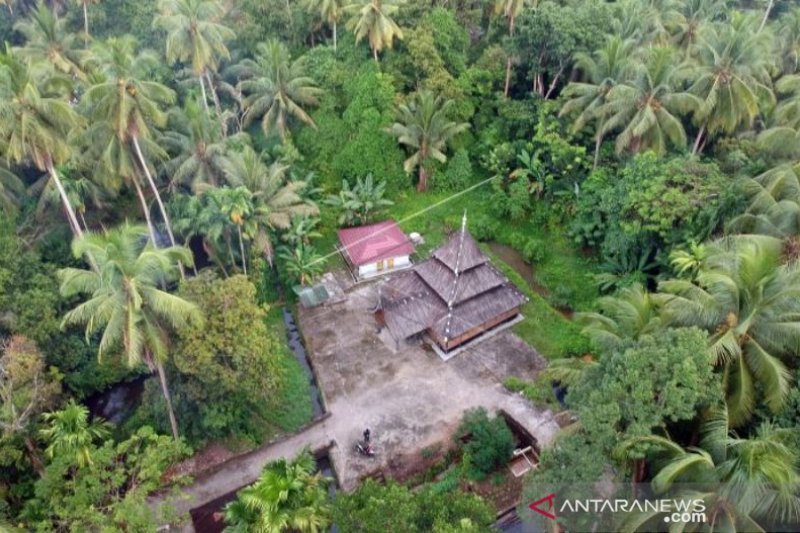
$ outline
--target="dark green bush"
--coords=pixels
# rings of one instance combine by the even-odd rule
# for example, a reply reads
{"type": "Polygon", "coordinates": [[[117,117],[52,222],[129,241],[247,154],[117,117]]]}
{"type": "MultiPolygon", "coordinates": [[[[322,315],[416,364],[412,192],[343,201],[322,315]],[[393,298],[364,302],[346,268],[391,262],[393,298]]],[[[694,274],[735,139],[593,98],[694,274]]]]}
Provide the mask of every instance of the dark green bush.
{"type": "Polygon", "coordinates": [[[514,446],[514,438],[504,419],[500,417],[489,418],[487,411],[483,408],[476,408],[465,413],[458,430],[458,436],[469,435],[469,440],[463,446],[464,455],[469,457],[466,474],[469,478],[478,480],[483,479],[490,473],[504,466],[511,456],[514,446]]]}
{"type": "Polygon", "coordinates": [[[535,239],[529,239],[524,246],[521,251],[522,256],[528,263],[532,264],[543,261],[547,256],[547,245],[545,242],[535,239]]]}
{"type": "Polygon", "coordinates": [[[433,189],[441,191],[449,191],[454,192],[463,190],[469,187],[472,181],[473,170],[467,150],[460,149],[449,159],[445,168],[434,175],[433,180],[433,189]]]}
{"type": "Polygon", "coordinates": [[[470,220],[470,232],[474,238],[480,241],[490,241],[495,239],[499,228],[499,222],[491,217],[485,216],[480,216],[473,220],[470,220]]]}

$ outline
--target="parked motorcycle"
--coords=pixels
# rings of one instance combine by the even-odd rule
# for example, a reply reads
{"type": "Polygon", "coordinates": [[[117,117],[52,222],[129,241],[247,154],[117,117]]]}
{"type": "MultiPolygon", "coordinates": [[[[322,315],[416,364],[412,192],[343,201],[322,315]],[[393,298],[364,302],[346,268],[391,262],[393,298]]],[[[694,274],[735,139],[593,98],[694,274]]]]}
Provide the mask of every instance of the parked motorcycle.
{"type": "Polygon", "coordinates": [[[358,454],[369,457],[375,457],[375,451],[371,444],[371,443],[363,441],[359,441],[355,444],[354,451],[358,454]]]}

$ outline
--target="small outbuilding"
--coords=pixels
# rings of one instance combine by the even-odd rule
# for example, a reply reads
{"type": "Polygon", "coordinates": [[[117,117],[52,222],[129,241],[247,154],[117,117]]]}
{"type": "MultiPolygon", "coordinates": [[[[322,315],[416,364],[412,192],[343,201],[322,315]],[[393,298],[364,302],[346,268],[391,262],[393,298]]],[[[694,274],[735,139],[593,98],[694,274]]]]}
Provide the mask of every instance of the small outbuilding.
{"type": "Polygon", "coordinates": [[[357,279],[363,280],[411,266],[410,256],[414,253],[414,246],[406,235],[392,219],[377,223],[338,230],[338,237],[340,244],[340,251],[357,279]]]}

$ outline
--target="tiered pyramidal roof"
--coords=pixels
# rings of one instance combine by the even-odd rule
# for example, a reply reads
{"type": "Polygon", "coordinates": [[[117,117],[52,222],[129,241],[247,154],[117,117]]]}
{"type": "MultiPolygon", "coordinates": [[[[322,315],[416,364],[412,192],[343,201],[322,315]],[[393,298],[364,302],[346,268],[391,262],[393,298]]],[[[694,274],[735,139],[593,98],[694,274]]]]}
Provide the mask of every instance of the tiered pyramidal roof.
{"type": "Polygon", "coordinates": [[[442,246],[434,251],[430,258],[419,264],[412,270],[388,281],[381,291],[381,305],[386,323],[395,338],[404,339],[427,330],[446,342],[467,333],[520,306],[528,299],[491,264],[467,230],[464,219],[461,229],[442,246]]]}

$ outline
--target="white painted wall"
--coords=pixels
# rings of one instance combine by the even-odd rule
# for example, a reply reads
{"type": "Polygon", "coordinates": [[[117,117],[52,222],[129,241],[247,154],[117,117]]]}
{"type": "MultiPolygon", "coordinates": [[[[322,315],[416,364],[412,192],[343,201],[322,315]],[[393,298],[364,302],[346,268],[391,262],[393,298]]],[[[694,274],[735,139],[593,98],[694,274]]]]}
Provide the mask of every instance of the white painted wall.
{"type": "Polygon", "coordinates": [[[403,256],[398,256],[393,258],[393,266],[389,268],[389,260],[384,260],[381,268],[379,268],[379,263],[377,262],[359,266],[358,271],[359,278],[366,278],[381,275],[398,269],[408,267],[411,263],[408,255],[403,256]]]}

